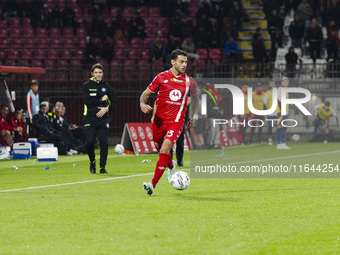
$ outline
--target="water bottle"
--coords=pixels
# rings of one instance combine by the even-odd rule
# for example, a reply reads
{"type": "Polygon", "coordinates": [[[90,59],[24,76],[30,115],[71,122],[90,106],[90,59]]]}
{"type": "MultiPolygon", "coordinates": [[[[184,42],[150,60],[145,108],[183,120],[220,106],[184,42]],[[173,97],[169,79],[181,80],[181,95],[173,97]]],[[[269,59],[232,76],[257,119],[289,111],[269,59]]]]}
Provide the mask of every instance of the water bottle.
{"type": "Polygon", "coordinates": [[[73,164],[74,169],[76,167],[78,166],[75,164],[73,164]]]}
{"type": "Polygon", "coordinates": [[[48,170],[49,170],[49,167],[48,166],[43,169],[48,170]]]}
{"type": "Polygon", "coordinates": [[[135,154],[138,158],[139,155],[139,149],[136,149],[135,154]]]}
{"type": "Polygon", "coordinates": [[[14,166],[11,168],[14,170],[18,170],[18,167],[14,166]]]}

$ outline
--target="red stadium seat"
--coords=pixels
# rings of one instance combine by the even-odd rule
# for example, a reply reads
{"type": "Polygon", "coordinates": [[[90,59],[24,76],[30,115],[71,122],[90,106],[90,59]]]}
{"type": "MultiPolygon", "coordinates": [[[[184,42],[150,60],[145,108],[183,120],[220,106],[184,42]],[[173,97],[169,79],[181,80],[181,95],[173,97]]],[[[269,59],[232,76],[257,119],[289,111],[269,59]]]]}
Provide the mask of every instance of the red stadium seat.
{"type": "Polygon", "coordinates": [[[69,70],[69,68],[68,61],[64,59],[59,59],[57,62],[57,69],[60,70],[65,71],[69,70]]]}
{"type": "Polygon", "coordinates": [[[138,81],[138,76],[136,70],[137,70],[137,66],[134,60],[126,60],[124,64],[124,71],[125,69],[124,76],[124,80],[129,82],[133,82],[138,81]]]}
{"type": "Polygon", "coordinates": [[[156,17],[156,18],[160,17],[160,12],[158,7],[150,7],[149,10],[149,17],[156,17]]]}
{"type": "Polygon", "coordinates": [[[135,11],[134,7],[125,7],[123,10],[123,16],[128,19],[133,17],[135,15],[135,11]]]}
{"type": "Polygon", "coordinates": [[[70,68],[71,70],[69,74],[69,77],[71,81],[78,81],[82,79],[82,66],[80,60],[76,59],[72,59],[70,62],[70,68]]]}
{"type": "Polygon", "coordinates": [[[69,79],[68,80],[68,75],[66,71],[60,71],[62,72],[57,72],[56,75],[56,81],[68,81],[69,79]]]}
{"type": "Polygon", "coordinates": [[[10,37],[13,38],[21,37],[21,33],[20,28],[11,28],[10,31],[10,37]]]}
{"type": "Polygon", "coordinates": [[[45,51],[41,49],[35,49],[34,58],[40,60],[42,60],[46,58],[45,53],[45,51]]]}
{"type": "Polygon", "coordinates": [[[0,49],[8,49],[9,47],[8,43],[8,39],[4,38],[2,40],[1,38],[0,49]]]}
{"type": "Polygon", "coordinates": [[[87,34],[86,30],[83,28],[77,28],[76,32],[76,36],[78,39],[82,38],[86,38],[87,34]]]}
{"type": "Polygon", "coordinates": [[[31,19],[29,18],[23,18],[22,20],[24,30],[25,29],[29,27],[31,27],[31,19]]]}
{"type": "Polygon", "coordinates": [[[145,27],[148,28],[156,28],[156,25],[155,18],[151,17],[147,17],[146,19],[145,17],[145,27]]]}
{"type": "Polygon", "coordinates": [[[8,34],[6,28],[2,29],[0,29],[0,39],[2,40],[8,38],[8,34]]]}
{"type": "Polygon", "coordinates": [[[164,28],[159,28],[157,31],[157,37],[167,37],[168,32],[168,28],[166,28],[162,27],[164,28]]]}
{"type": "Polygon", "coordinates": [[[75,53],[74,58],[78,60],[82,60],[86,57],[85,56],[84,50],[80,49],[76,50],[75,53]]]}
{"type": "Polygon", "coordinates": [[[48,36],[47,29],[45,28],[37,28],[36,31],[36,37],[39,38],[48,38],[48,36]]]}
{"type": "Polygon", "coordinates": [[[24,43],[24,47],[30,49],[36,48],[35,47],[35,42],[33,38],[25,38],[24,43]]]}
{"type": "Polygon", "coordinates": [[[75,13],[76,18],[80,18],[84,15],[82,15],[82,11],[80,7],[78,6],[74,6],[73,9],[75,13]]]}
{"type": "Polygon", "coordinates": [[[22,48],[22,43],[20,38],[13,38],[11,41],[11,48],[20,49],[22,48]]]}
{"type": "Polygon", "coordinates": [[[169,24],[168,19],[166,18],[162,18],[164,17],[158,19],[158,23],[157,27],[160,28],[168,28],[169,24]]]}
{"type": "Polygon", "coordinates": [[[15,27],[19,28],[21,27],[20,18],[9,18],[9,25],[11,28],[15,27]]]}
{"type": "Polygon", "coordinates": [[[19,59],[19,51],[13,49],[9,49],[8,54],[8,59],[15,59],[15,60],[19,59]]]}
{"type": "Polygon", "coordinates": [[[29,60],[33,59],[32,51],[27,49],[23,49],[21,52],[21,59],[24,59],[29,60]]]}
{"type": "Polygon", "coordinates": [[[45,49],[49,48],[48,40],[45,38],[40,38],[42,39],[38,39],[37,44],[39,48],[45,49]]]}
{"type": "Polygon", "coordinates": [[[125,49],[129,48],[129,44],[127,40],[121,40],[117,42],[116,47],[118,49],[122,49],[126,48],[125,49]]]}
{"type": "Polygon", "coordinates": [[[75,44],[74,39],[68,38],[67,37],[64,41],[64,48],[72,49],[75,48],[75,44]]]}
{"type": "Polygon", "coordinates": [[[209,49],[209,57],[213,59],[220,59],[221,57],[221,53],[220,49],[209,49]]]}
{"type": "Polygon", "coordinates": [[[31,27],[26,27],[28,28],[24,28],[23,31],[23,37],[26,38],[33,38],[35,37],[33,28],[31,27]]]}
{"type": "Polygon", "coordinates": [[[145,18],[146,17],[148,16],[148,8],[145,6],[141,6],[137,8],[137,12],[139,12],[141,17],[145,18]]]}
{"type": "Polygon", "coordinates": [[[74,31],[72,27],[67,27],[63,29],[63,37],[68,38],[74,38],[74,31]]]}
{"type": "Polygon", "coordinates": [[[26,59],[19,59],[18,64],[20,66],[29,66],[29,61],[26,59]]]}
{"type": "Polygon", "coordinates": [[[50,28],[49,34],[51,38],[60,38],[61,36],[61,29],[59,28],[50,28]]]}
{"type": "Polygon", "coordinates": [[[82,39],[78,39],[78,47],[82,49],[86,48],[86,45],[87,43],[85,38],[80,38],[82,39]]]}
{"type": "Polygon", "coordinates": [[[114,18],[118,17],[118,16],[120,12],[121,11],[119,7],[113,7],[112,9],[111,7],[110,13],[110,17],[114,18]]]}
{"type": "Polygon", "coordinates": [[[6,59],[5,64],[8,66],[16,66],[17,65],[17,61],[14,59],[8,59],[10,58],[6,59]]]}
{"type": "Polygon", "coordinates": [[[198,49],[197,48],[196,53],[199,57],[199,58],[204,60],[208,58],[207,50],[205,49],[198,49]]]}
{"type": "Polygon", "coordinates": [[[154,28],[150,28],[146,27],[145,29],[146,35],[147,33],[147,38],[155,38],[155,29],[154,28]]]}
{"type": "Polygon", "coordinates": [[[151,59],[151,57],[150,50],[143,50],[141,54],[141,60],[143,60],[147,61],[151,59]]]}
{"type": "Polygon", "coordinates": [[[152,64],[152,72],[153,76],[155,76],[160,72],[164,71],[164,65],[162,60],[160,59],[161,60],[154,61],[152,64]]]}
{"type": "Polygon", "coordinates": [[[130,47],[133,48],[142,48],[142,42],[141,38],[135,37],[137,38],[132,38],[130,43],[130,47]]]}
{"type": "Polygon", "coordinates": [[[48,59],[50,60],[54,60],[59,59],[59,55],[57,50],[53,49],[50,49],[48,52],[48,59]]]}
{"type": "Polygon", "coordinates": [[[72,59],[72,55],[70,50],[68,49],[63,49],[61,52],[61,59],[66,60],[64,59],[68,60],[72,59]]]}
{"type": "Polygon", "coordinates": [[[58,49],[62,48],[62,45],[60,39],[56,38],[51,38],[50,44],[50,48],[54,49],[58,49]]]}
{"type": "Polygon", "coordinates": [[[122,49],[117,49],[115,52],[115,59],[120,60],[124,60],[126,59],[126,55],[124,50],[122,49]]]}
{"type": "Polygon", "coordinates": [[[6,53],[4,49],[3,51],[0,47],[0,62],[1,64],[3,60],[6,59],[6,53]]]}
{"type": "Polygon", "coordinates": [[[33,59],[32,62],[32,66],[35,67],[39,67],[43,66],[42,61],[38,59],[33,59]]]}
{"type": "Polygon", "coordinates": [[[145,38],[144,41],[143,45],[144,43],[144,48],[151,49],[152,46],[154,42],[154,39],[152,38],[145,38]]]}
{"type": "Polygon", "coordinates": [[[123,66],[120,60],[112,59],[110,63],[110,70],[123,70],[123,66]]]}
{"type": "Polygon", "coordinates": [[[140,58],[139,50],[137,49],[130,49],[128,53],[128,59],[131,60],[139,60],[140,58]]]}

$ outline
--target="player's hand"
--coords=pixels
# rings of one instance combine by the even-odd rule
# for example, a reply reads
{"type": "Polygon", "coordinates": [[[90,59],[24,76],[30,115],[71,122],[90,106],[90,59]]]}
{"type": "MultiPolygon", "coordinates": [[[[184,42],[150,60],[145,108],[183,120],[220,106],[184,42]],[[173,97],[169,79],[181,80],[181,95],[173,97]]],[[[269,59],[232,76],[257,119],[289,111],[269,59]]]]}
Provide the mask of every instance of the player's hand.
{"type": "Polygon", "coordinates": [[[149,105],[147,104],[140,104],[140,109],[141,107],[142,112],[146,114],[152,111],[153,108],[149,105]]]}
{"type": "Polygon", "coordinates": [[[186,127],[187,130],[191,129],[189,128],[194,128],[197,124],[197,119],[192,119],[188,121],[186,127]]]}
{"type": "Polygon", "coordinates": [[[106,96],[105,94],[101,99],[101,101],[106,101],[108,98],[107,94],[106,96]]]}
{"type": "Polygon", "coordinates": [[[154,119],[154,115],[151,119],[151,123],[153,123],[154,119]]]}
{"type": "Polygon", "coordinates": [[[101,110],[100,111],[96,113],[96,116],[100,118],[105,115],[108,111],[108,108],[106,107],[99,107],[97,108],[101,110]]]}

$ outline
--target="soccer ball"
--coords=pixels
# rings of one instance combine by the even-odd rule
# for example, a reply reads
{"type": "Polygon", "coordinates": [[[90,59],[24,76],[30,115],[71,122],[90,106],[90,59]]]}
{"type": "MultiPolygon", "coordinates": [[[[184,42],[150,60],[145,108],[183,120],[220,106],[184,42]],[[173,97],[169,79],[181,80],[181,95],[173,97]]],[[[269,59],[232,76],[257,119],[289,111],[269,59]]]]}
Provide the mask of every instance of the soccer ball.
{"type": "Polygon", "coordinates": [[[115,152],[119,155],[123,153],[124,151],[124,146],[120,144],[117,144],[115,148],[115,152]]]}
{"type": "Polygon", "coordinates": [[[297,142],[300,140],[300,136],[298,134],[294,134],[292,137],[292,141],[297,142]]]}
{"type": "Polygon", "coordinates": [[[171,183],[174,188],[178,190],[182,190],[187,189],[190,183],[190,178],[188,174],[182,171],[178,171],[173,174],[171,179],[171,183]]]}

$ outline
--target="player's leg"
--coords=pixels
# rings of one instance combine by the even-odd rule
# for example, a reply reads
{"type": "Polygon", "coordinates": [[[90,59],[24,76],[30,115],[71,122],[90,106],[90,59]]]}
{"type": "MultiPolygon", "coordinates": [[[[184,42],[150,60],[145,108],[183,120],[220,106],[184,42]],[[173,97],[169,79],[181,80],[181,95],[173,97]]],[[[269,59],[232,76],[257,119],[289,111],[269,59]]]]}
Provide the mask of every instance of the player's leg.
{"type": "Polygon", "coordinates": [[[95,173],[96,173],[95,151],[95,143],[97,131],[97,128],[91,124],[90,123],[86,123],[84,126],[84,128],[86,136],[86,149],[89,157],[90,163],[90,172],[94,174],[95,173]]]}
{"type": "Polygon", "coordinates": [[[107,160],[108,152],[108,143],[109,123],[109,119],[104,119],[99,122],[101,122],[99,127],[98,130],[98,137],[100,148],[100,173],[107,173],[105,169],[106,164],[107,160]]]}
{"type": "Polygon", "coordinates": [[[8,130],[2,130],[2,135],[3,139],[8,146],[11,146],[13,142],[14,136],[14,132],[12,132],[8,130]]]}
{"type": "Polygon", "coordinates": [[[184,131],[182,131],[182,132],[178,139],[176,143],[176,153],[177,165],[179,166],[183,166],[183,162],[184,146],[184,131]]]}

